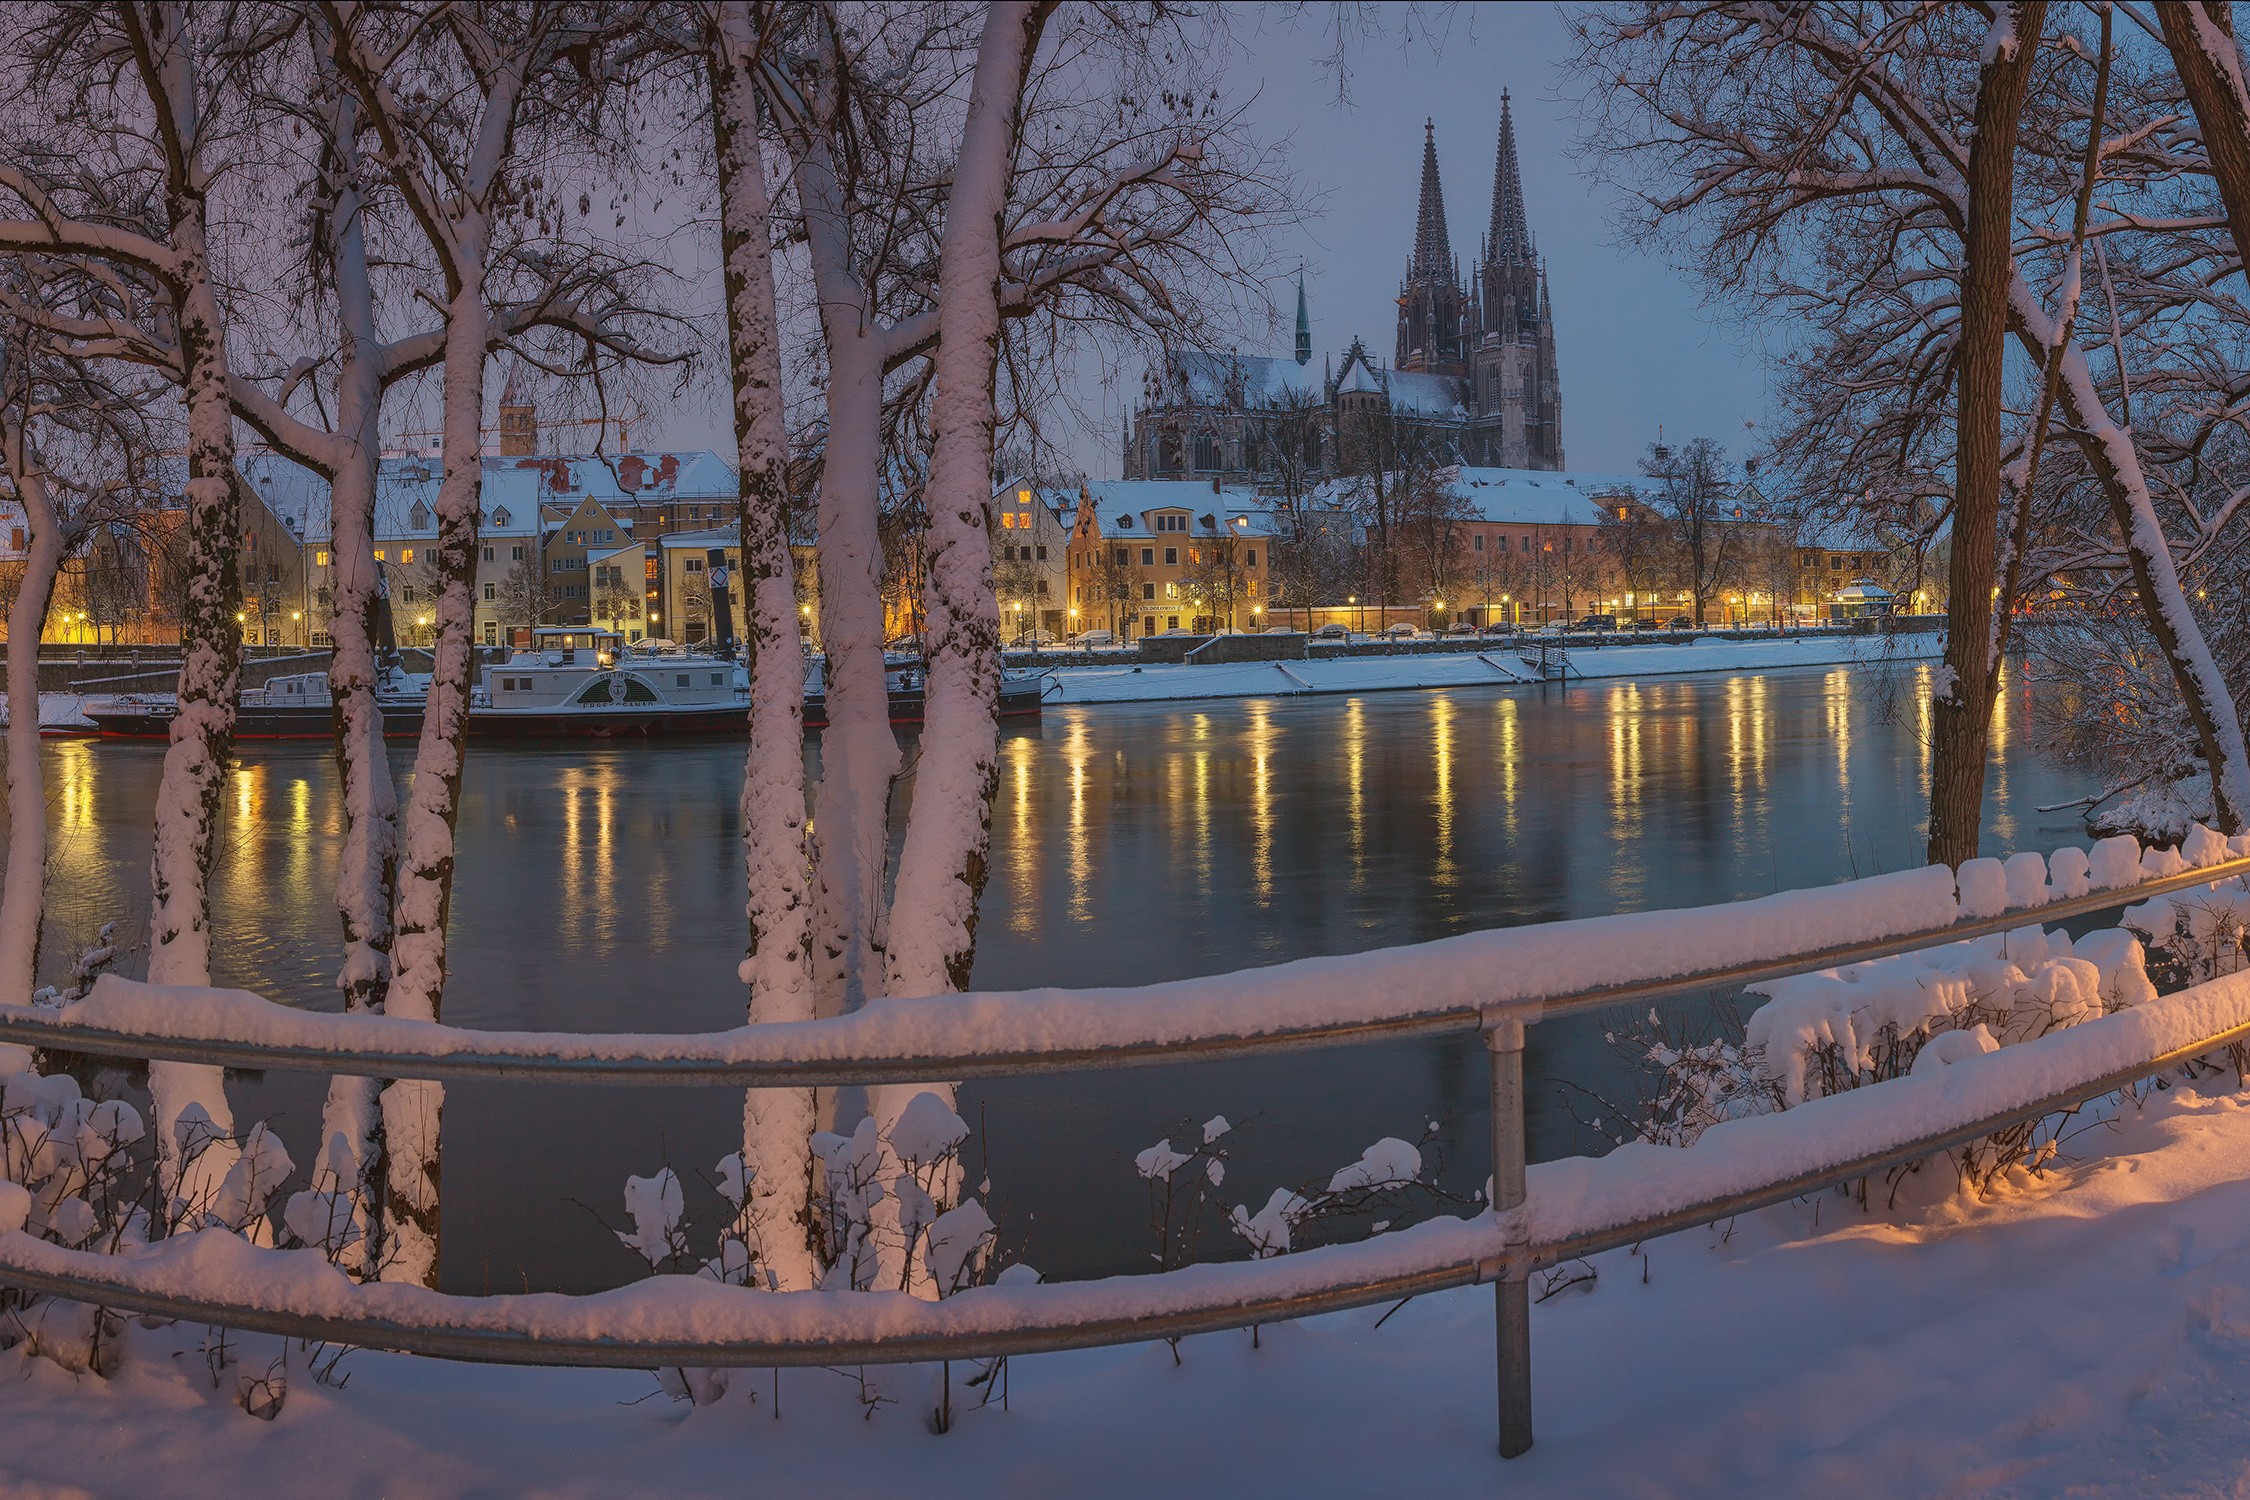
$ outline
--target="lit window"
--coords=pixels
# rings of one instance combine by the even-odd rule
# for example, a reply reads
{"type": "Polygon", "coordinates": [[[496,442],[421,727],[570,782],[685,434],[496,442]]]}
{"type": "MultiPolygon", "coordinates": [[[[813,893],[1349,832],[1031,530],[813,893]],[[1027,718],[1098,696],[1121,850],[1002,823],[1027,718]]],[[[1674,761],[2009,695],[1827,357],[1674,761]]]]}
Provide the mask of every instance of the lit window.
{"type": "Polygon", "coordinates": [[[383,548],[376,548],[374,552],[374,556],[377,561],[383,561],[387,560],[387,551],[383,548]]]}
{"type": "Polygon", "coordinates": [[[316,566],[325,567],[329,565],[329,555],[326,549],[316,550],[316,566]]]}
{"type": "Polygon", "coordinates": [[[414,561],[414,549],[410,548],[402,549],[402,565],[412,565],[414,561]]]}

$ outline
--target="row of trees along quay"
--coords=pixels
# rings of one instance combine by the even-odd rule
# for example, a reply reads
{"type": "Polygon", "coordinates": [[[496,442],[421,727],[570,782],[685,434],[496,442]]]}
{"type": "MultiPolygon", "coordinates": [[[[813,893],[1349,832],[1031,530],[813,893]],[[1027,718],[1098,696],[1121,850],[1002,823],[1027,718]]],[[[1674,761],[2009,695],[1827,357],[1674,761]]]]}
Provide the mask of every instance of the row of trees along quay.
{"type": "MultiPolygon", "coordinates": [[[[731,394],[753,705],[742,792],[747,1018],[777,1022],[961,986],[970,968],[995,779],[998,621],[987,516],[996,440],[1035,431],[1037,406],[1084,353],[1236,322],[1263,294],[1269,233],[1297,215],[1292,183],[1200,64],[1187,19],[1157,7],[688,4],[26,4],[0,17],[8,78],[0,129],[0,414],[9,486],[28,516],[28,560],[8,611],[9,689],[28,703],[58,573],[105,526],[138,526],[172,477],[181,699],[154,818],[148,975],[161,984],[207,984],[214,837],[254,582],[242,576],[240,455],[259,442],[313,471],[331,487],[332,667],[342,808],[335,967],[351,1011],[441,1017],[468,699],[483,416],[497,363],[531,372],[556,400],[607,413],[723,368],[731,394]],[[433,682],[404,798],[385,759],[376,697],[374,505],[384,434],[437,418],[441,470],[424,608],[433,682]],[[900,752],[888,720],[883,659],[887,565],[911,539],[928,681],[919,796],[902,831],[889,826],[900,752]],[[825,647],[828,725],[816,786],[804,784],[800,639],[812,624],[825,647]],[[724,267],[718,338],[686,314],[682,268],[701,255],[724,267]],[[817,606],[800,600],[788,541],[818,534],[817,606]],[[811,369],[785,371],[783,327],[802,315],[815,332],[811,369]]],[[[363,1232],[350,1261],[360,1274],[429,1283],[437,1266],[442,1088],[338,1077],[328,1093],[313,1180],[363,1232]]],[[[766,1090],[745,1103],[742,1211],[728,1233],[768,1286],[929,1284],[910,1247],[958,1189],[885,1198],[875,1234],[845,1250],[827,1243],[812,1207],[811,1091],[766,1090]]],[[[9,724],[10,860],[0,927],[0,993],[26,1001],[36,976],[46,832],[34,714],[9,724]]],[[[207,1199],[244,1150],[219,1069],[158,1063],[150,1075],[170,1199],[207,1199]],[[182,1150],[183,1120],[211,1144],[182,1150]]],[[[886,1130],[921,1088],[872,1099],[886,1130]]],[[[894,1188],[910,1169],[890,1152],[873,1169],[894,1188]]]]}
{"type": "MultiPolygon", "coordinates": [[[[262,443],[329,485],[338,818],[335,971],[350,1012],[442,1018],[471,676],[484,408],[502,362],[597,413],[725,372],[739,484],[731,518],[748,618],[750,733],[740,792],[745,1019],[784,1022],[965,987],[989,858],[1002,630],[990,518],[998,451],[1043,455],[1070,371],[1251,325],[1280,275],[1273,240],[1303,212],[1294,181],[1223,86],[1203,18],[1158,6],[673,3],[73,2],[12,5],[0,22],[0,459],[29,536],[6,619],[10,701],[30,704],[59,576],[95,537],[162,528],[178,575],[179,695],[151,827],[147,975],[160,986],[212,978],[210,879],[242,665],[244,453],[262,443]],[[404,797],[385,754],[377,691],[375,505],[384,434],[434,417],[442,437],[427,591],[431,684],[404,797]],[[883,646],[902,602],[922,641],[928,693],[911,810],[897,813],[883,646]],[[824,649],[827,727],[816,772],[800,753],[806,629],[824,649]],[[718,263],[724,304],[710,326],[687,314],[682,265],[718,263]],[[790,540],[818,536],[817,576],[799,579],[790,540]]],[[[1994,697],[2009,652],[2038,652],[2086,689],[2064,734],[2121,789],[2164,784],[2234,834],[2250,805],[2240,697],[2250,670],[2244,263],[2250,232],[2250,91],[2224,4],[1791,7],[1692,1],[1591,7],[1571,15],[1592,162],[1626,193],[1632,233],[1691,264],[1720,303],[1790,330],[1762,474],[1791,517],[1885,530],[1945,556],[1949,654],[1937,677],[1929,856],[1953,864],[1974,854],[1994,697]]],[[[875,1088],[847,1187],[865,1211],[838,1221],[809,1088],[749,1091],[722,1265],[762,1286],[939,1290],[926,1232],[976,1200],[916,1150],[949,1086],[875,1088]]],[[[432,1283],[440,1238],[441,1085],[337,1076],[325,1096],[310,1189],[349,1232],[328,1246],[355,1276],[432,1283]]],[[[1310,484],[1275,478],[1284,598],[1465,598],[1439,452],[1378,416],[1347,527],[1323,535],[1310,484]]],[[[1707,608],[1755,568],[1718,512],[1715,443],[1650,454],[1648,507],[1602,527],[1621,565],[1707,608]]],[[[166,1227],[196,1223],[270,1137],[237,1125],[221,1069],[157,1062],[149,1079],[166,1227]]],[[[29,1001],[37,984],[47,829],[35,713],[7,726],[9,845],[0,912],[0,1001],[29,1001]]]]}

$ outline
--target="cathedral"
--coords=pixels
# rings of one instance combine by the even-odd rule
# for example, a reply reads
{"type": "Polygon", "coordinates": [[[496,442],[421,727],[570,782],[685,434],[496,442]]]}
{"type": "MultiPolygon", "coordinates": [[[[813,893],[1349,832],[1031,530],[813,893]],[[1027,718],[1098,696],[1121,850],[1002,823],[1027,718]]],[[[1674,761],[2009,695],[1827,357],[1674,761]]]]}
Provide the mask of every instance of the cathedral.
{"type": "Polygon", "coordinates": [[[1399,293],[1395,356],[1384,365],[1358,339],[1314,373],[1306,290],[1298,279],[1294,356],[1278,358],[1173,348],[1145,377],[1141,401],[1127,423],[1122,454],[1124,478],[1250,481],[1275,477],[1284,467],[1320,478],[1360,468],[1375,449],[1366,435],[1386,411],[1396,430],[1412,429],[1434,441],[1447,461],[1477,466],[1550,471],[1564,468],[1559,377],[1546,276],[1527,222],[1510,101],[1503,91],[1490,216],[1472,272],[1465,279],[1448,232],[1433,125],[1426,124],[1415,238],[1399,293]]]}

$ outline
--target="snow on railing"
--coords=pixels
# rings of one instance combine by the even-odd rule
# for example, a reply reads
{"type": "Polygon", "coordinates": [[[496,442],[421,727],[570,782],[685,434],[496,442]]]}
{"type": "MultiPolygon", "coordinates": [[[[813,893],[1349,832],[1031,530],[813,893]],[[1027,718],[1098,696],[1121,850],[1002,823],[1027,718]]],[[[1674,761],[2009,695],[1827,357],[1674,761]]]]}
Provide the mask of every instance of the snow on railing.
{"type": "Polygon", "coordinates": [[[1627,1144],[1602,1157],[1524,1166],[1522,1047],[1526,1022],[1678,990],[1778,976],[2104,910],[2250,873],[2250,842],[2199,832],[2180,853],[2140,850],[2129,837],[2078,850],[1918,870],[1714,907],[1566,922],[1138,988],[961,995],[878,1003],[848,1018],[696,1035],[602,1036],[476,1031],[380,1018],[302,1014],[241,992],[156,988],[109,978],[65,1010],[0,1006],[0,1039],[99,1053],[427,1077],[498,1074],[580,1082],[792,1083],[941,1077],[1142,1063],[1478,1027],[1492,1057],[1494,1179],[1488,1212],[1270,1259],[1060,1285],[978,1287],[932,1303],[902,1293],[766,1292],[673,1275],[598,1294],[458,1297],[407,1285],[355,1282],[315,1250],[263,1250],[224,1230],[182,1234],[124,1256],[77,1252],[0,1222],[0,1281],[32,1292],[252,1330],[484,1361],[652,1367],[913,1362],[1134,1342],[1298,1317],[1485,1281],[1496,1284],[1501,1452],[1512,1457],[1530,1446],[1528,1276],[1538,1267],[1775,1202],[2066,1108],[2250,1035],[2250,974],[2232,974],[1986,1056],[1713,1127],[1689,1148],[1627,1144]]]}
{"type": "Polygon", "coordinates": [[[1365,1241],[1259,1260],[1062,1284],[976,1287],[932,1303],[898,1292],[760,1292],[690,1275],[662,1275],[605,1293],[454,1296],[411,1285],[354,1282],[316,1250],[263,1250],[222,1229],[177,1236],[130,1258],[68,1250],[23,1232],[0,1234],[0,1281],[137,1310],[408,1351],[528,1363],[770,1366],[976,1358],[1150,1339],[1361,1306],[1460,1285],[1499,1280],[1674,1228],[1736,1212],[1978,1134],[2032,1110],[2045,1113],[2250,1034],[2250,974],[2236,974],[2025,1044],[1910,1078],[1814,1100],[1790,1111],[1718,1124],[1689,1148],[1628,1144],[1600,1158],[1574,1158],[1531,1166],[1527,1203],[1517,1214],[1435,1219],[1365,1241]]]}
{"type": "Polygon", "coordinates": [[[1934,866],[1719,905],[1555,922],[1136,987],[979,992],[880,1001],[848,1016],[699,1033],[571,1033],[474,1029],[379,1016],[306,1013],[243,991],[153,986],[105,975],[85,998],[60,1010],[0,1005],[0,1041],[245,1067],[325,1066],[392,1077],[536,1077],[565,1082],[799,1085],[965,1078],[1143,1064],[1482,1029],[1504,1015],[1522,1022],[1720,984],[1740,984],[2084,914],[2250,871],[2250,852],[2236,857],[2222,840],[2199,865],[2144,873],[2139,849],[2129,837],[2097,845],[2095,860],[2068,849],[2052,886],[2042,857],[2036,885],[2024,861],[1973,860],[1955,872],[1934,866]]]}

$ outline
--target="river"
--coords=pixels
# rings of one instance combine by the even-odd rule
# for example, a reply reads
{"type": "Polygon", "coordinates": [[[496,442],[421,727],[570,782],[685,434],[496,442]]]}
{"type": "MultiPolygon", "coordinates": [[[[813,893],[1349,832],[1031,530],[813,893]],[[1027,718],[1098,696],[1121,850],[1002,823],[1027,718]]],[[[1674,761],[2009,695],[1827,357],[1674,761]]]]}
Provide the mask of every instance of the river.
{"type": "MultiPolygon", "coordinates": [[[[1005,735],[974,983],[980,988],[1137,983],[1568,917],[1732,899],[1918,863],[1927,771],[1926,666],[1287,699],[1062,708],[1005,735]]],[[[465,1026],[668,1031],[726,1027],[742,1019],[738,745],[478,747],[464,788],[446,1020],[465,1026]]],[[[1403,1044],[1224,1063],[978,1084],[962,1090],[960,1111],[975,1131],[968,1181],[984,1180],[1007,1247],[1051,1276],[1146,1267],[1155,1243],[1133,1153],[1216,1113],[1237,1122],[1225,1201],[1259,1208],[1274,1187],[1322,1179],[1381,1135],[1416,1139],[1433,1122],[1444,1179],[1466,1193],[1485,1175],[1484,1061],[1470,1040],[1403,1044]]],[[[623,1177],[670,1163],[689,1184],[690,1212],[715,1210],[709,1171],[739,1129],[740,1095],[718,1090],[568,1089],[498,1084],[450,1087],[445,1117],[443,1280],[450,1290],[585,1289],[631,1278],[637,1265],[596,1220],[620,1223],[623,1177]]],[[[336,775],[323,746],[249,746],[229,781],[215,883],[215,978],[294,1004],[334,1006],[336,775]]],[[[46,968],[60,971],[108,919],[144,960],[148,830],[161,747],[69,739],[46,747],[52,847],[46,968]]],[[[2076,816],[2036,810],[2082,793],[2085,776],[2040,754],[2027,730],[2039,684],[2016,670],[2000,698],[1986,808],[1986,853],[2084,840],[2076,816]]],[[[1567,1082],[1615,1094],[1630,1083],[1593,1020],[1535,1027],[1529,1044],[1534,1158],[1598,1146],[1575,1118],[1567,1082]]],[[[273,1123],[302,1164],[313,1157],[321,1081],[276,1075],[237,1081],[237,1114],[273,1123]]]]}

